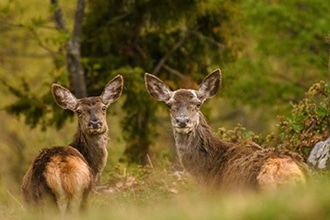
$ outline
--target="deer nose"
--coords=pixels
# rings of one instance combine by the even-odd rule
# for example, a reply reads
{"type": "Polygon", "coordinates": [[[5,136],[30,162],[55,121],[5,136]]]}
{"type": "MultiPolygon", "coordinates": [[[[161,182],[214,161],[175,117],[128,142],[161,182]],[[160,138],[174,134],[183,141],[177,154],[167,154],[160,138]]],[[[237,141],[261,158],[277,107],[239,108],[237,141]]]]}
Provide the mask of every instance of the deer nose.
{"type": "Polygon", "coordinates": [[[101,121],[97,119],[92,119],[94,120],[90,120],[89,125],[90,126],[94,128],[95,129],[101,126],[102,125],[101,121]]]}
{"type": "Polygon", "coordinates": [[[179,116],[181,117],[177,117],[176,120],[177,125],[181,128],[185,128],[190,121],[190,119],[188,117],[184,116],[179,116]]]}

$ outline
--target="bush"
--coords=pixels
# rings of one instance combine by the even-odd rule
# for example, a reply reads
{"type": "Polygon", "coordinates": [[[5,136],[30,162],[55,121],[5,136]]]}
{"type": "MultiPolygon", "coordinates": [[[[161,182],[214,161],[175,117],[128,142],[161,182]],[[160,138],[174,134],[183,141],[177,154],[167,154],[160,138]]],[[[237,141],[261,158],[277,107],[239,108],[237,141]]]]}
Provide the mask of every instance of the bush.
{"type": "Polygon", "coordinates": [[[321,81],[321,82],[314,84],[307,92],[304,99],[297,104],[293,105],[292,115],[288,117],[279,117],[278,129],[279,133],[277,141],[279,147],[289,149],[300,153],[307,157],[314,145],[318,142],[326,139],[330,134],[330,84],[321,81]]]}
{"type": "Polygon", "coordinates": [[[311,86],[309,90],[306,92],[305,97],[297,104],[292,104],[292,108],[291,115],[287,116],[278,116],[277,132],[266,135],[258,135],[240,125],[231,130],[220,128],[217,135],[224,140],[232,142],[253,141],[263,146],[271,147],[284,148],[300,153],[306,158],[307,158],[314,145],[318,142],[326,139],[330,134],[330,84],[329,84],[322,81],[311,86]]]}

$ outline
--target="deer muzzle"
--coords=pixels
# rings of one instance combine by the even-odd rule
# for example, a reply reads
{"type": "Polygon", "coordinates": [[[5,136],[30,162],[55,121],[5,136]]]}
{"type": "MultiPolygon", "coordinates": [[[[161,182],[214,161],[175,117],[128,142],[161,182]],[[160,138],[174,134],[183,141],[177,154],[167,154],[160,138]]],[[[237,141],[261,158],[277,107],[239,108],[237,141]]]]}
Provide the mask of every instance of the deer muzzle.
{"type": "Polygon", "coordinates": [[[88,133],[91,134],[99,134],[104,133],[105,127],[104,129],[103,123],[99,120],[90,120],[88,124],[88,133]]]}
{"type": "Polygon", "coordinates": [[[176,132],[185,134],[189,133],[192,129],[193,125],[190,123],[191,121],[188,117],[184,116],[179,116],[175,118],[175,122],[174,127],[176,131],[176,132]]]}

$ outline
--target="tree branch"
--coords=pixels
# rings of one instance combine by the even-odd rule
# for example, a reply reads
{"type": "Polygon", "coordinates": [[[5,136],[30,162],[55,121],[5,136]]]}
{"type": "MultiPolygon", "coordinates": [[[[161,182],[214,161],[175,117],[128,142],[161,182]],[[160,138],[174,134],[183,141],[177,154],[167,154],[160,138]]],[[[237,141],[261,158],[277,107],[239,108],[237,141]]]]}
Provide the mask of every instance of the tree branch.
{"type": "Polygon", "coordinates": [[[226,47],[226,45],[217,41],[210,37],[208,37],[202,34],[199,34],[197,35],[203,38],[210,43],[221,49],[227,48],[226,47]]]}
{"type": "Polygon", "coordinates": [[[164,69],[173,74],[181,78],[185,78],[185,75],[169,66],[165,64],[163,66],[164,69]]]}
{"type": "Polygon", "coordinates": [[[47,47],[40,38],[35,29],[33,28],[28,28],[33,35],[37,41],[39,45],[40,46],[54,56],[56,53],[56,52],[47,47]]]}
{"type": "Polygon", "coordinates": [[[63,31],[67,32],[67,30],[65,22],[63,18],[63,14],[61,8],[59,6],[58,0],[51,0],[51,4],[53,5],[54,9],[54,18],[57,29],[63,31]]]}
{"type": "Polygon", "coordinates": [[[198,26],[193,29],[187,32],[172,48],[161,58],[154,69],[152,73],[155,74],[157,74],[164,65],[169,56],[173,53],[179,48],[180,48],[188,37],[197,31],[200,27],[201,26],[198,26]]]}
{"type": "Polygon", "coordinates": [[[116,17],[115,17],[106,24],[109,25],[109,26],[118,22],[119,22],[126,17],[131,14],[131,10],[130,12],[125,13],[116,17]]]}

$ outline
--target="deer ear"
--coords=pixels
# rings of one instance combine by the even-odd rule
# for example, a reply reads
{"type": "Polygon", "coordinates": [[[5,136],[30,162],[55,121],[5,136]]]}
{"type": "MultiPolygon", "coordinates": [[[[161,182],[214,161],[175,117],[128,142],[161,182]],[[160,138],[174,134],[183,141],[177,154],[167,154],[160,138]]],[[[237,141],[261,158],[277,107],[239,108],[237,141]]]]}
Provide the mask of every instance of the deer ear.
{"type": "Polygon", "coordinates": [[[54,99],[59,106],[64,109],[68,109],[72,111],[74,111],[77,105],[77,98],[67,89],[57,84],[53,84],[52,87],[52,92],[54,99]]]}
{"type": "Polygon", "coordinates": [[[152,96],[159,101],[161,101],[165,102],[170,99],[172,92],[164,82],[155,76],[151,74],[147,73],[145,73],[145,85],[150,95],[152,96]]]}
{"type": "Polygon", "coordinates": [[[221,81],[221,73],[220,69],[217,69],[207,76],[204,79],[200,85],[198,90],[197,93],[198,98],[202,101],[204,101],[210,97],[216,94],[219,89],[221,81]]]}
{"type": "Polygon", "coordinates": [[[121,94],[123,89],[123,77],[120,75],[118,75],[110,81],[106,86],[101,96],[102,100],[104,104],[109,105],[114,102],[117,101],[121,94]]]}

